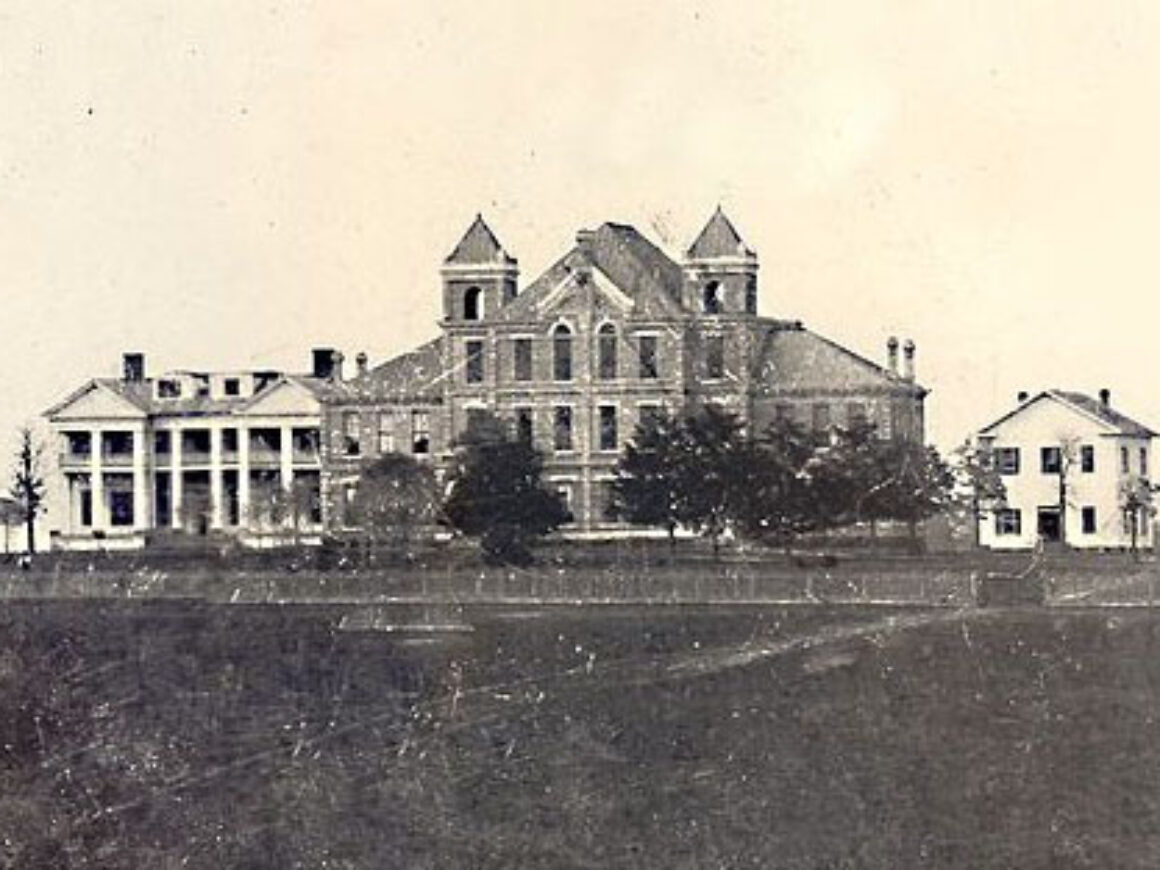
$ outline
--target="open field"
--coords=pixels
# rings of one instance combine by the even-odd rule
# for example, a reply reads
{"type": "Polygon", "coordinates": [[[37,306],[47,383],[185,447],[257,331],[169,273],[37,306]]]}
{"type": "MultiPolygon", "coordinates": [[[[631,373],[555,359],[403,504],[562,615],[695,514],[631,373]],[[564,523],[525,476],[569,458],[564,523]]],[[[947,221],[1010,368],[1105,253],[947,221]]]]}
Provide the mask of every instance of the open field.
{"type": "MultiPolygon", "coordinates": [[[[661,868],[1156,867],[1160,858],[1160,620],[1152,611],[889,609],[853,606],[467,607],[445,610],[445,631],[343,631],[339,625],[388,628],[384,621],[351,619],[354,607],[93,600],[7,602],[0,611],[0,866],[48,868],[656,867],[661,868]]],[[[396,625],[415,623],[418,613],[398,606],[396,625]]]]}

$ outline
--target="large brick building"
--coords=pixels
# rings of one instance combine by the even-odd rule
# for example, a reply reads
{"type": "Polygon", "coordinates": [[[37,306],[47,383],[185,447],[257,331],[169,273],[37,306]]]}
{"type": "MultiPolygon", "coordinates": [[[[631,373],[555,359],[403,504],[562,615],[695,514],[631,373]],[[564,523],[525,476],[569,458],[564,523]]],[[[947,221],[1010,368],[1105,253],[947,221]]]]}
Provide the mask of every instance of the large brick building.
{"type": "Polygon", "coordinates": [[[610,223],[577,233],[575,244],[543,274],[521,290],[517,263],[478,216],[441,269],[443,312],[438,338],[369,370],[361,357],[358,375],[329,394],[322,411],[324,485],[332,528],[340,526],[362,462],[388,451],[405,452],[445,468],[455,442],[473,412],[488,411],[510,422],[515,432],[532,440],[545,456],[545,480],[563,494],[575,518],[573,532],[600,534],[616,528],[604,518],[609,486],[619,453],[641,419],[659,407],[675,412],[717,402],[760,430],[778,415],[791,415],[810,428],[825,429],[861,417],[876,423],[883,437],[922,439],[924,389],[914,381],[914,344],[906,341],[900,368],[898,341],[891,339],[885,368],[805,328],[800,322],[758,315],[758,259],[719,208],[678,263],[629,225],[610,223]]]}

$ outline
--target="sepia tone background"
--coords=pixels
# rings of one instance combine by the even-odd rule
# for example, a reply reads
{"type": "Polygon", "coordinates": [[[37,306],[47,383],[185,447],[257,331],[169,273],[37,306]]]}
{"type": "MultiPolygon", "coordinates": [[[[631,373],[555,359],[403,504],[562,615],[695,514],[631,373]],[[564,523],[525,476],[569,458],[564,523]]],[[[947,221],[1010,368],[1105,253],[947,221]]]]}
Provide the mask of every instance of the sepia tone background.
{"type": "Polygon", "coordinates": [[[879,361],[890,333],[917,341],[919,379],[930,388],[929,434],[945,448],[1001,411],[1020,389],[1111,387],[1115,404],[1154,426],[1160,425],[1160,391],[1155,390],[1160,154],[1160,7],[1146,3],[892,3],[510,2],[261,2],[121,0],[117,3],[0,2],[0,278],[7,371],[0,410],[3,437],[91,376],[115,373],[122,350],[145,351],[150,368],[307,367],[309,347],[330,344],[380,360],[431,336],[439,310],[438,265],[478,210],[484,213],[529,280],[569,245],[576,229],[608,220],[631,222],[677,255],[719,202],[761,258],[761,313],[797,319],[879,361]]]}

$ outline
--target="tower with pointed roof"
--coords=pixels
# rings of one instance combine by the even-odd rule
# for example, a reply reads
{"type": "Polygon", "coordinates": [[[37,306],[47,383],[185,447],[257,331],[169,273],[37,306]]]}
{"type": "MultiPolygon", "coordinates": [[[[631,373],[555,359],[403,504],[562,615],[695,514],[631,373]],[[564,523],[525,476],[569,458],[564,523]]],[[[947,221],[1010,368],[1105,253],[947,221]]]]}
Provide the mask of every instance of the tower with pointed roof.
{"type": "Polygon", "coordinates": [[[716,210],[687,251],[683,268],[684,277],[683,304],[691,311],[703,316],[713,317],[728,316],[755,316],[757,312],[757,256],[745,243],[720,206],[716,210]]]}
{"type": "Polygon", "coordinates": [[[447,324],[468,323],[482,320],[516,297],[519,264],[504,249],[481,215],[477,214],[474,220],[462,238],[445,260],[442,267],[444,319],[447,324]]]}

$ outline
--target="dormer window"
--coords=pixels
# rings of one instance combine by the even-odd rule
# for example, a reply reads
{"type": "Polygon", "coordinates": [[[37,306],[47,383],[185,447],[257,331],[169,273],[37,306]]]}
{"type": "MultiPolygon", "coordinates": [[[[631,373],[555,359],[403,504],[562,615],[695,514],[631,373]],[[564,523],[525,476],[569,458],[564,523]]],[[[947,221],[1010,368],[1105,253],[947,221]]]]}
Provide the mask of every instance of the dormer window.
{"type": "Polygon", "coordinates": [[[240,379],[235,377],[231,377],[223,379],[223,392],[226,397],[236,397],[240,395],[241,389],[240,379]]]}
{"type": "Polygon", "coordinates": [[[720,313],[721,304],[720,295],[720,283],[717,281],[713,281],[705,286],[703,293],[703,310],[705,314],[715,315],[720,313]]]}
{"type": "Polygon", "coordinates": [[[160,399],[172,399],[179,398],[182,393],[182,386],[179,380],[171,378],[164,378],[157,381],[157,394],[160,399]]]}

